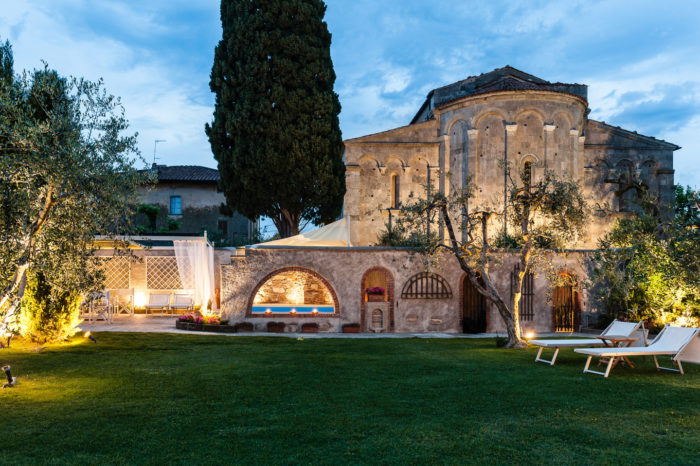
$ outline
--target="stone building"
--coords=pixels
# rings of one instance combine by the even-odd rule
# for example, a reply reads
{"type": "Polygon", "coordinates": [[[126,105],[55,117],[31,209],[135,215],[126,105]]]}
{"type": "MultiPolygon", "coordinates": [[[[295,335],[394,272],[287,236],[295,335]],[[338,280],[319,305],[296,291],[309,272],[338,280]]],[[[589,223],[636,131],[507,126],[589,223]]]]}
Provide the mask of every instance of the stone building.
{"type": "MultiPolygon", "coordinates": [[[[371,246],[390,215],[398,215],[401,203],[407,202],[410,194],[424,195],[426,185],[447,194],[461,188],[469,177],[479,188],[474,204],[505,202],[505,161],[516,171],[528,166],[534,182],[548,169],[580,180],[589,202],[607,204],[620,217],[635,209],[636,187],[643,186],[658,197],[661,210],[667,209],[673,198],[673,153],[678,146],[589,119],[586,85],[551,83],[508,66],[431,91],[408,126],[345,141],[346,177],[345,218],[314,235],[324,241],[308,239],[216,251],[216,287],[220,289],[221,313],[232,322],[246,322],[263,331],[270,322],[282,324],[286,331],[298,331],[304,323],[317,324],[320,331],[337,332],[346,324],[356,324],[364,332],[503,332],[504,326],[496,308],[479,295],[453,258],[427,271],[423,263],[407,250],[371,246]]],[[[520,321],[525,332],[573,331],[595,319],[599,310],[581,284],[589,269],[588,255],[597,238],[610,227],[609,221],[592,219],[588,236],[568,254],[553,254],[550,261],[560,277],[555,287],[542,272],[525,276],[520,321]]],[[[167,261],[172,278],[174,258],[146,257],[152,254],[172,256],[172,251],[144,251],[146,266],[134,264],[131,286],[140,279],[145,289],[178,289],[177,281],[161,284],[167,261]]],[[[504,253],[489,275],[503,297],[510,300],[517,258],[511,253],[504,253]]],[[[158,202],[166,205],[178,188],[165,183],[158,202]]]]}
{"type": "MultiPolygon", "coordinates": [[[[318,322],[322,330],[339,331],[344,323],[358,323],[363,331],[388,332],[492,332],[505,330],[496,309],[479,295],[453,260],[429,272],[405,250],[371,247],[391,216],[400,215],[399,207],[413,196],[424,196],[428,187],[449,195],[471,179],[478,188],[472,206],[506,202],[506,165],[516,174],[527,167],[533,183],[548,170],[579,180],[589,202],[608,206],[613,218],[630,214],[640,185],[658,197],[661,211],[668,209],[674,197],[673,153],[679,146],[588,118],[587,85],[552,83],[508,66],[431,91],[408,126],[345,141],[346,185],[344,212],[351,247],[258,246],[241,251],[221,268],[222,310],[234,321],[247,321],[264,330],[266,321],[277,320],[296,330],[302,322],[318,322]],[[327,290],[326,309],[292,298],[317,290],[321,284],[327,290]],[[379,298],[367,294],[374,286],[385,291],[379,298]]],[[[526,275],[521,304],[521,324],[525,331],[573,331],[595,319],[599,310],[579,283],[588,275],[588,251],[596,246],[596,239],[610,227],[611,219],[591,218],[587,236],[567,255],[553,255],[551,261],[561,278],[554,287],[542,273],[526,275]]],[[[510,298],[517,257],[507,254],[489,272],[502,297],[510,298]]]]}
{"type": "MultiPolygon", "coordinates": [[[[157,182],[154,188],[140,188],[143,203],[159,206],[159,210],[156,218],[154,231],[163,231],[167,234],[198,236],[206,229],[210,239],[220,245],[230,245],[241,244],[253,237],[257,229],[257,222],[252,222],[245,217],[235,212],[230,216],[222,214],[220,208],[225,202],[225,196],[218,190],[219,170],[201,166],[170,166],[153,164],[152,170],[157,172],[157,182]],[[178,221],[179,228],[167,232],[168,219],[178,221]]],[[[140,223],[146,225],[150,222],[142,217],[140,223]]]]}
{"type": "MultiPolygon", "coordinates": [[[[478,188],[474,204],[503,203],[506,189],[505,166],[509,166],[513,173],[519,173],[529,163],[533,183],[548,170],[580,180],[585,194],[590,202],[607,206],[621,215],[635,208],[636,186],[644,185],[652,195],[658,195],[662,209],[668,207],[673,200],[673,153],[679,146],[588,118],[587,85],[551,83],[508,66],[431,91],[409,125],[383,132],[345,141],[346,181],[345,214],[355,226],[352,244],[369,245],[376,241],[377,232],[383,228],[389,215],[397,215],[399,204],[407,202],[410,194],[424,195],[427,185],[447,195],[464,186],[468,176],[478,188]]],[[[578,247],[595,247],[595,240],[610,226],[610,221],[592,219],[588,235],[578,247]]]]}

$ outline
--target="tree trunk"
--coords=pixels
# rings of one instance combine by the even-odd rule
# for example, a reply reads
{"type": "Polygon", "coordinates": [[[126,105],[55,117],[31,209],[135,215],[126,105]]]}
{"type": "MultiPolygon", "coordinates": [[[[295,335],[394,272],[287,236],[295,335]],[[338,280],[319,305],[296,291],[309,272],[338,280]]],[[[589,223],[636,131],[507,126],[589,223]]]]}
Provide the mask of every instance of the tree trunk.
{"type": "Polygon", "coordinates": [[[516,313],[512,313],[491,281],[488,272],[488,266],[486,258],[488,245],[487,240],[487,224],[488,216],[484,213],[481,218],[482,228],[482,235],[483,241],[481,254],[482,258],[482,266],[481,275],[484,285],[483,287],[478,281],[476,272],[468,264],[460,253],[461,249],[458,244],[452,223],[447,209],[447,205],[444,201],[440,206],[440,210],[443,215],[443,219],[452,245],[452,250],[455,254],[461,268],[467,275],[477,291],[487,299],[495,304],[505,325],[508,336],[507,348],[523,348],[528,345],[520,336],[520,329],[517,312],[517,307],[514,307],[516,313]]]}
{"type": "Polygon", "coordinates": [[[300,234],[299,233],[300,215],[297,213],[291,213],[288,211],[283,209],[278,216],[271,218],[276,227],[281,238],[286,238],[300,234]]]}

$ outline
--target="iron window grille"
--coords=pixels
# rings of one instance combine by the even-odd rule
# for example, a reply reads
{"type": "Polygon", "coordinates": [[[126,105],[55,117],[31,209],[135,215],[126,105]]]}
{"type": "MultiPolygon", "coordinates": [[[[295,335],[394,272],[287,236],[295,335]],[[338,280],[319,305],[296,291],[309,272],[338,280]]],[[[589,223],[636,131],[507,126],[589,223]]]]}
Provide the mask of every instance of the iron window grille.
{"type": "Polygon", "coordinates": [[[401,299],[448,299],[452,297],[452,292],[450,286],[444,278],[436,274],[428,272],[422,272],[413,276],[407,281],[402,290],[401,299]]]}
{"type": "MultiPolygon", "coordinates": [[[[532,321],[534,318],[534,275],[531,271],[524,275],[523,281],[522,292],[520,300],[520,321],[532,321]]],[[[512,272],[511,273],[511,301],[514,296],[516,291],[515,288],[517,275],[519,272],[519,264],[515,264],[512,272]]]]}

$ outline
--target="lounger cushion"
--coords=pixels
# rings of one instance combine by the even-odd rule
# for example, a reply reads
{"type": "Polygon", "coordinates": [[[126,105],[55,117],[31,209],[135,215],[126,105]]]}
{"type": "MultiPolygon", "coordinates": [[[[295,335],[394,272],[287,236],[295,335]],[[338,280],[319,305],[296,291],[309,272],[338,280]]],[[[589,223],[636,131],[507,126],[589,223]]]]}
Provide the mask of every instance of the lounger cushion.
{"type": "Polygon", "coordinates": [[[598,339],[551,339],[549,340],[529,340],[528,343],[532,345],[550,348],[563,347],[597,346],[601,346],[604,344],[602,340],[598,339]]]}

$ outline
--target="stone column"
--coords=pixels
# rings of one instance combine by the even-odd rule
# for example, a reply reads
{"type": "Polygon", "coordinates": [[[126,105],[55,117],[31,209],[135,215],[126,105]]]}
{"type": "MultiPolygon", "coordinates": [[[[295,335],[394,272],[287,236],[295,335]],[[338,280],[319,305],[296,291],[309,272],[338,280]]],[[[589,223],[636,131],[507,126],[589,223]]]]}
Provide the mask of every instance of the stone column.
{"type": "Polygon", "coordinates": [[[543,126],[544,134],[544,146],[543,163],[543,167],[545,173],[548,166],[547,152],[548,148],[548,142],[555,129],[556,128],[554,124],[546,124],[543,126]]]}
{"type": "Polygon", "coordinates": [[[570,145],[572,149],[572,163],[573,167],[572,174],[574,180],[578,180],[579,176],[579,149],[577,141],[578,133],[578,129],[570,129],[570,145]]]}

